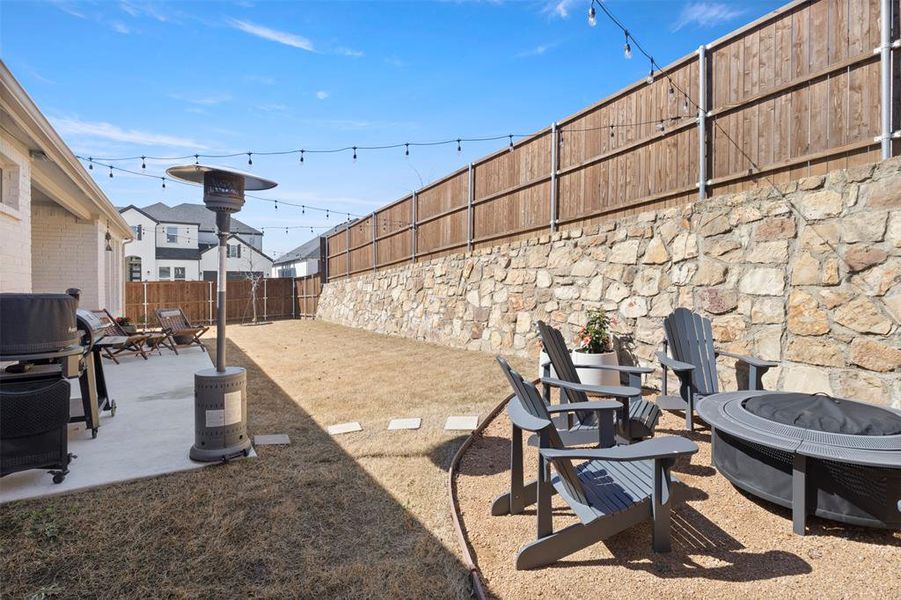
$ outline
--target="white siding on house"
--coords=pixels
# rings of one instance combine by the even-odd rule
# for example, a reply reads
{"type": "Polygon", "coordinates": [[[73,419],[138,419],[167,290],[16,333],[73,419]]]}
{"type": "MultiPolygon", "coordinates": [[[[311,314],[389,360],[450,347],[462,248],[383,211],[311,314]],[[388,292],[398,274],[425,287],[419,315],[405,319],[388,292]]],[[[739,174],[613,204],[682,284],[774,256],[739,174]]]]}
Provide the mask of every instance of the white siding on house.
{"type": "Polygon", "coordinates": [[[156,243],[159,248],[198,248],[198,225],[190,224],[181,224],[160,222],[157,227],[156,232],[156,243]],[[170,240],[170,231],[174,232],[175,237],[170,240]]]}
{"type": "Polygon", "coordinates": [[[0,292],[30,292],[32,287],[31,272],[31,245],[30,241],[31,221],[31,183],[30,161],[26,149],[16,146],[4,136],[0,141],[0,170],[2,170],[2,199],[0,199],[0,292]]]}
{"type": "Polygon", "coordinates": [[[176,280],[175,268],[181,268],[185,269],[185,275],[184,280],[191,281],[202,279],[198,269],[199,267],[199,261],[195,260],[160,259],[156,261],[157,269],[153,276],[153,280],[170,281],[176,280]],[[159,270],[169,268],[168,277],[162,277],[159,270]]]}
{"type": "MultiPolygon", "coordinates": [[[[225,268],[230,272],[260,272],[267,276],[272,272],[272,261],[236,237],[229,237],[227,244],[232,245],[241,245],[240,257],[228,257],[225,268]]],[[[216,271],[218,267],[218,247],[213,246],[201,255],[200,267],[201,275],[207,271],[216,271]]]]}
{"type": "Polygon", "coordinates": [[[313,274],[318,273],[318,260],[314,259],[301,260],[273,265],[272,272],[272,277],[301,277],[313,274]]]}
{"type": "MultiPolygon", "coordinates": [[[[157,268],[155,255],[156,249],[155,240],[156,236],[155,232],[156,222],[133,208],[129,208],[121,213],[126,222],[134,229],[140,226],[141,230],[141,239],[137,239],[139,234],[135,233],[135,239],[125,244],[125,257],[135,256],[141,258],[141,280],[151,281],[156,279],[157,268]]],[[[126,271],[126,281],[129,276],[126,271]]]]}

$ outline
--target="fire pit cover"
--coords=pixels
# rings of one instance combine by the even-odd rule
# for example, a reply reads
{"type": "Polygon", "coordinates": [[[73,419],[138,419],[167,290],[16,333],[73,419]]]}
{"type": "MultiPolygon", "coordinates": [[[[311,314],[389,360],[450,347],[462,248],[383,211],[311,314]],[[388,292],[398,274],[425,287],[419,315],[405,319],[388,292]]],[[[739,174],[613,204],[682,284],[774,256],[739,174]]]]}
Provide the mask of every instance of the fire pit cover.
{"type": "Polygon", "coordinates": [[[870,436],[901,435],[901,416],[876,406],[832,397],[820,394],[786,393],[770,393],[765,395],[748,398],[743,405],[748,412],[768,420],[805,429],[831,433],[870,436]]]}

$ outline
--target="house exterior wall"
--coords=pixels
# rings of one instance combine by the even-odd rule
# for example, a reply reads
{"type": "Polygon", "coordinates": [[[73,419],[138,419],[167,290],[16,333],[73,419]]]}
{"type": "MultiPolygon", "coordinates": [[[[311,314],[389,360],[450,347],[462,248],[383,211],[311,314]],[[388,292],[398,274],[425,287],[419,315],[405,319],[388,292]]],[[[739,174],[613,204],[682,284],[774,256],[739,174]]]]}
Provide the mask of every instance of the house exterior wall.
{"type": "Polygon", "coordinates": [[[301,277],[318,273],[319,269],[319,260],[309,259],[311,260],[299,260],[287,263],[273,265],[272,270],[272,277],[301,277]]]}
{"type": "Polygon", "coordinates": [[[194,281],[202,279],[199,270],[199,260],[157,259],[156,264],[157,268],[154,274],[154,280],[167,281],[171,281],[175,280],[175,267],[180,267],[185,269],[185,276],[184,280],[189,281],[194,281]],[[159,273],[159,269],[169,267],[169,278],[162,278],[159,273]]]}
{"type": "MultiPolygon", "coordinates": [[[[664,338],[662,319],[681,305],[711,318],[713,336],[720,349],[780,362],[763,380],[767,388],[826,394],[901,407],[901,157],[781,185],[780,194],[766,187],[664,210],[611,220],[587,230],[576,229],[331,281],[323,287],[317,318],[375,331],[488,352],[537,356],[540,346],[534,323],[541,319],[561,329],[568,341],[574,341],[590,309],[601,308],[610,314],[622,357],[630,356],[643,365],[658,367],[655,355],[664,338]]],[[[721,358],[722,390],[736,390],[734,362],[721,358]]],[[[649,383],[659,382],[659,370],[649,383]]]]}
{"type": "Polygon", "coordinates": [[[121,259],[116,253],[122,251],[122,239],[112,239],[113,252],[106,252],[105,225],[97,221],[87,221],[77,218],[56,203],[32,203],[31,217],[32,225],[32,291],[36,293],[60,293],[71,287],[80,288],[82,292],[80,306],[87,309],[106,308],[115,313],[121,313],[124,281],[124,272],[121,259]]]}
{"type": "Polygon", "coordinates": [[[156,222],[131,207],[121,213],[128,224],[133,227],[140,225],[142,229],[142,239],[138,240],[137,237],[124,245],[125,257],[136,256],[141,259],[141,280],[151,281],[156,279],[158,273],[155,254],[156,250],[156,222]]]}
{"type": "MultiPolygon", "coordinates": [[[[231,257],[227,259],[226,268],[228,272],[261,272],[268,277],[272,271],[272,261],[253,249],[247,244],[234,237],[228,240],[228,245],[241,245],[241,258],[231,257]]],[[[218,247],[212,247],[201,254],[200,267],[201,273],[207,271],[216,271],[218,267],[218,247]]]]}
{"type": "Polygon", "coordinates": [[[31,171],[30,160],[26,150],[14,144],[5,137],[0,137],[0,170],[2,170],[2,199],[0,199],[0,292],[30,292],[32,288],[31,261],[31,171]]]}
{"type": "Polygon", "coordinates": [[[156,245],[160,248],[183,248],[194,249],[198,248],[199,241],[199,226],[194,224],[185,224],[160,222],[156,229],[156,245]],[[168,241],[167,232],[169,228],[175,228],[177,232],[177,236],[174,242],[168,241]]]}

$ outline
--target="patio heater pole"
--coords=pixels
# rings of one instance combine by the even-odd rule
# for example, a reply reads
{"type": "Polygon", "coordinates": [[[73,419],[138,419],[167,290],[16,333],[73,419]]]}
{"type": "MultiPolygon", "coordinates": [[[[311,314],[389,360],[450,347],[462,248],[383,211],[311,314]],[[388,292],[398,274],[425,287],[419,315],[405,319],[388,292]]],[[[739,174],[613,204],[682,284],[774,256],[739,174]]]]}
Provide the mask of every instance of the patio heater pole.
{"type": "Polygon", "coordinates": [[[878,50],[881,56],[880,72],[881,76],[881,134],[879,140],[881,144],[881,155],[882,161],[891,158],[892,144],[892,113],[891,102],[892,98],[891,81],[892,46],[891,36],[892,22],[892,0],[881,0],[881,42],[878,50]]]}
{"type": "Polygon", "coordinates": [[[239,211],[244,203],[245,190],[260,190],[275,187],[276,183],[253,175],[225,168],[194,164],[168,168],[167,173],[172,178],[203,185],[203,201],[207,208],[215,213],[218,239],[217,306],[217,346],[216,367],[201,370],[195,373],[195,442],[188,453],[192,460],[207,462],[225,461],[249,453],[251,444],[246,428],[246,372],[243,368],[226,366],[226,334],[227,240],[229,236],[231,214],[239,211]]]}

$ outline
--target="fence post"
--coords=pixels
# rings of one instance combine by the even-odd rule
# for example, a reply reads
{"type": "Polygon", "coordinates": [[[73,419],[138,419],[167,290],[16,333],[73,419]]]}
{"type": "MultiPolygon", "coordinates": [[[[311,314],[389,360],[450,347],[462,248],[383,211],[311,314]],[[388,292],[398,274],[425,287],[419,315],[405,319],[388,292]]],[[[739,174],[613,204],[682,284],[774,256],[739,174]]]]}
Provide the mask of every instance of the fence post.
{"type": "Polygon", "coordinates": [[[374,212],[371,219],[372,243],[372,266],[373,272],[377,271],[377,248],[376,239],[377,233],[376,218],[377,220],[376,214],[378,214],[374,212]]]}
{"type": "Polygon", "coordinates": [[[553,233],[557,228],[558,206],[558,184],[557,173],[558,169],[559,137],[558,123],[555,121],[552,125],[551,138],[551,146],[550,169],[551,173],[550,188],[550,231],[553,233]]]}
{"type": "Polygon", "coordinates": [[[213,323],[213,301],[212,280],[208,284],[208,305],[209,309],[208,316],[208,323],[213,323]]]}
{"type": "Polygon", "coordinates": [[[468,171],[468,182],[467,205],[467,250],[471,251],[473,246],[474,228],[473,216],[474,178],[474,171],[473,164],[469,162],[468,171]]]}
{"type": "Polygon", "coordinates": [[[264,290],[263,289],[264,312],[263,319],[268,321],[268,289],[267,280],[264,276],[263,280],[264,290]]]}
{"type": "Polygon", "coordinates": [[[345,241],[346,245],[345,256],[346,260],[345,271],[345,277],[349,278],[350,272],[350,224],[348,223],[345,228],[345,241]]]}
{"type": "Polygon", "coordinates": [[[148,311],[147,288],[147,281],[143,281],[143,313],[144,329],[147,329],[148,325],[148,311]]]}
{"type": "Polygon", "coordinates": [[[880,54],[881,134],[877,141],[881,141],[881,160],[891,159],[892,149],[892,84],[891,80],[892,46],[891,34],[892,24],[892,0],[881,0],[881,43],[877,50],[880,54]]]}
{"type": "Polygon", "coordinates": [[[417,192],[413,190],[411,204],[412,215],[411,224],[411,262],[415,262],[417,249],[417,192]]]}
{"type": "Polygon", "coordinates": [[[297,318],[296,314],[297,304],[297,277],[292,278],[292,320],[297,318]]]}
{"type": "Polygon", "coordinates": [[[707,69],[706,46],[702,45],[697,49],[699,62],[698,71],[699,84],[698,95],[698,137],[699,143],[698,188],[699,200],[705,200],[707,193],[707,135],[706,131],[707,109],[707,81],[708,73],[707,69]]]}

